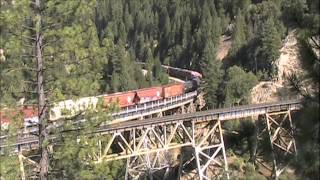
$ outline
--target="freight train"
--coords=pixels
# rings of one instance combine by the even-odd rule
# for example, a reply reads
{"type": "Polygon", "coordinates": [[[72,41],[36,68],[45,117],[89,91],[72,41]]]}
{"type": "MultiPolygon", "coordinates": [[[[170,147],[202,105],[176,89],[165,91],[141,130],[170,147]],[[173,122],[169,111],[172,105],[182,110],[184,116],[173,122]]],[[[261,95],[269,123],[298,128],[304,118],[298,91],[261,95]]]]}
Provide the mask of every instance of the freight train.
{"type": "MultiPolygon", "coordinates": [[[[176,82],[161,86],[140,89],[124,92],[115,93],[111,94],[106,94],[93,97],[87,97],[81,98],[77,100],[67,100],[54,103],[49,112],[49,120],[54,121],[65,118],[71,117],[86,109],[91,108],[95,109],[98,103],[99,99],[102,99],[104,104],[107,106],[114,103],[117,104],[121,108],[125,108],[139,104],[162,99],[181,95],[185,93],[190,92],[195,90],[199,87],[202,76],[200,73],[193,71],[178,68],[174,68],[169,66],[162,66],[163,69],[168,72],[170,76],[177,77],[186,81],[180,82],[176,82]]],[[[17,111],[13,111],[4,110],[0,111],[0,119],[1,127],[5,129],[10,124],[10,120],[15,114],[19,114],[24,117],[24,127],[31,126],[38,123],[37,111],[35,107],[27,106],[29,107],[23,107],[17,111]]]]}

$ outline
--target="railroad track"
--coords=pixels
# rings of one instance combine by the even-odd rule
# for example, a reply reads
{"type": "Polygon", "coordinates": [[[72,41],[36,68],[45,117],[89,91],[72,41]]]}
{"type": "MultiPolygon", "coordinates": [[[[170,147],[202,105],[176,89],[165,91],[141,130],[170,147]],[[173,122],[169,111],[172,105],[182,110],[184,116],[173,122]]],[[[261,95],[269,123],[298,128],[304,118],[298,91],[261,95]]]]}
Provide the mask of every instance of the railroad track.
{"type": "MultiPolygon", "coordinates": [[[[287,110],[297,110],[301,108],[301,100],[297,99],[293,100],[290,100],[271,103],[248,105],[210,110],[197,112],[196,113],[182,114],[149,119],[136,119],[136,120],[120,122],[116,124],[110,124],[99,127],[95,133],[109,134],[120,131],[126,131],[135,128],[144,128],[150,126],[154,126],[164,124],[169,124],[174,123],[178,121],[188,122],[189,121],[202,121],[219,120],[223,121],[235,119],[260,115],[273,112],[277,112],[287,110]]],[[[21,146],[33,144],[38,144],[38,137],[33,135],[34,136],[17,137],[16,142],[11,144],[11,146],[21,146]]],[[[0,149],[9,145],[4,138],[0,140],[0,149]]],[[[50,139],[54,139],[53,135],[50,139]]]]}

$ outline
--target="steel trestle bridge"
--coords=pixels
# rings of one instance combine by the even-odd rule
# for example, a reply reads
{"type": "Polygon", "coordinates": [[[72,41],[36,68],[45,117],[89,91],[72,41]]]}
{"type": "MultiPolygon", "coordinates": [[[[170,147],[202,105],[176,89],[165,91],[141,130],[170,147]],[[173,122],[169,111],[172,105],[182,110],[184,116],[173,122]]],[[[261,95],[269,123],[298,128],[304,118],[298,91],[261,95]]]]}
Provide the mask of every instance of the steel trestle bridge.
{"type": "MultiPolygon", "coordinates": [[[[169,177],[169,171],[172,166],[174,157],[169,158],[171,149],[186,149],[192,152],[190,156],[184,155],[182,151],[179,158],[179,177],[185,174],[185,167],[193,163],[196,167],[197,171],[197,177],[202,180],[212,177],[220,177],[224,176],[228,178],[228,168],[227,159],[223,137],[223,131],[221,125],[224,121],[252,117],[260,117],[257,123],[263,124],[257,133],[257,139],[258,143],[263,140],[263,134],[268,136],[272,152],[272,163],[270,167],[263,159],[263,152],[258,147],[255,153],[255,162],[261,164],[273,172],[273,177],[277,179],[286,166],[283,162],[281,157],[290,157],[296,154],[296,146],[293,134],[293,128],[291,116],[291,112],[301,108],[301,100],[291,100],[272,103],[239,106],[230,108],[217,109],[183,114],[185,112],[192,112],[187,110],[186,104],[184,100],[190,100],[187,96],[172,104],[179,107],[181,114],[161,117],[162,111],[157,111],[158,108],[166,110],[167,103],[161,102],[157,102],[158,106],[151,105],[153,108],[141,108],[135,111],[125,110],[129,113],[138,114],[143,114],[131,121],[125,121],[121,120],[116,123],[104,125],[98,128],[95,133],[100,133],[107,136],[106,144],[98,146],[101,148],[99,153],[95,153],[92,157],[96,163],[121,159],[127,159],[127,167],[126,178],[131,179],[138,179],[147,174],[151,178],[156,179],[154,173],[162,170],[163,174],[161,179],[165,179],[169,177]],[[156,113],[158,117],[147,119],[144,118],[146,112],[156,113]],[[116,146],[116,150],[112,149],[116,146]]],[[[34,136],[27,136],[25,137],[19,137],[13,145],[17,147],[21,150],[36,147],[38,143],[38,137],[34,136]]],[[[0,144],[0,148],[7,146],[5,140],[1,139],[0,144]]]]}

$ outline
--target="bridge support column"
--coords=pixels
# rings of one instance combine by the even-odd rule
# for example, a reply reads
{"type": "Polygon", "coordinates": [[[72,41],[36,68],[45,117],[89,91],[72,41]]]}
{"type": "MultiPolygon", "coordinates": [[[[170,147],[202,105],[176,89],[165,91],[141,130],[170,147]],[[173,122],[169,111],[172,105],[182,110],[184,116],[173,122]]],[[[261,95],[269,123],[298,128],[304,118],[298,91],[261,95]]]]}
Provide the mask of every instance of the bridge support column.
{"type": "Polygon", "coordinates": [[[170,157],[168,156],[168,152],[162,151],[154,153],[150,153],[142,155],[129,158],[127,159],[130,159],[127,165],[128,179],[132,179],[136,180],[141,178],[144,177],[148,177],[148,179],[160,180],[168,178],[168,174],[171,166],[170,157]]]}
{"type": "Polygon", "coordinates": [[[273,113],[267,113],[266,116],[266,120],[268,132],[270,140],[270,142],[273,158],[273,177],[277,180],[279,176],[283,171],[287,165],[288,160],[292,155],[296,155],[296,146],[293,134],[293,128],[290,110],[286,111],[273,113]]]}
{"type": "Polygon", "coordinates": [[[267,124],[265,120],[265,116],[260,116],[256,118],[258,119],[255,124],[255,136],[256,138],[254,144],[252,156],[252,160],[255,165],[258,166],[260,171],[265,173],[263,175],[267,176],[271,176],[272,170],[272,164],[271,164],[265,159],[270,159],[269,155],[271,151],[269,142],[268,137],[269,136],[267,128],[267,124]],[[271,173],[270,174],[266,174],[265,172],[271,173]]]}
{"type": "Polygon", "coordinates": [[[279,175],[281,174],[288,164],[289,159],[294,155],[296,155],[296,146],[293,134],[293,128],[290,110],[285,111],[281,111],[277,112],[267,113],[257,121],[256,127],[257,127],[257,145],[254,159],[256,163],[257,163],[270,172],[270,174],[263,174],[269,176],[271,175],[274,179],[278,179],[279,175]],[[272,159],[272,162],[266,160],[268,159],[272,159]]]}
{"type": "MultiPolygon", "coordinates": [[[[200,180],[209,179],[213,177],[217,177],[221,176],[221,169],[223,169],[226,174],[228,180],[229,179],[228,172],[228,168],[222,132],[220,120],[215,120],[208,123],[207,126],[208,132],[204,133],[199,133],[195,138],[193,143],[194,151],[194,155],[200,180]]],[[[203,129],[201,127],[198,131],[203,129]]]]}
{"type": "Polygon", "coordinates": [[[173,159],[170,155],[169,148],[168,146],[170,142],[175,136],[177,129],[171,126],[160,126],[150,127],[143,129],[132,130],[130,139],[127,144],[134,150],[134,156],[128,157],[127,168],[127,175],[126,175],[128,179],[139,179],[143,177],[148,177],[148,179],[165,179],[168,177],[170,168],[173,163],[173,159]],[[163,150],[157,150],[158,148],[163,150]]]}
{"type": "Polygon", "coordinates": [[[188,105],[187,109],[187,113],[192,113],[196,112],[196,105],[192,102],[188,105]]]}
{"type": "Polygon", "coordinates": [[[21,180],[25,180],[26,178],[24,169],[23,156],[21,151],[20,150],[18,155],[20,166],[21,180]]]}
{"type": "Polygon", "coordinates": [[[159,112],[158,114],[157,112],[157,117],[163,117],[163,112],[159,112]]]}
{"type": "Polygon", "coordinates": [[[38,175],[40,168],[39,164],[36,162],[32,160],[28,157],[24,156],[21,150],[19,150],[18,159],[19,159],[20,171],[20,177],[22,180],[29,179],[38,179],[38,175]]]}

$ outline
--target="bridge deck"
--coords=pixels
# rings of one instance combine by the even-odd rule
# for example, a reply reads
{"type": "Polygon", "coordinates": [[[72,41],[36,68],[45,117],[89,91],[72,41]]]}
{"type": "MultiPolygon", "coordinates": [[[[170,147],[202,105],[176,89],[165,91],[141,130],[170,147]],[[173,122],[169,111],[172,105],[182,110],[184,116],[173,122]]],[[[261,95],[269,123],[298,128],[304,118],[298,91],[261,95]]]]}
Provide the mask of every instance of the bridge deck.
{"type": "MultiPolygon", "coordinates": [[[[214,119],[218,119],[223,121],[228,120],[247,117],[260,115],[271,112],[276,112],[286,110],[296,110],[300,108],[301,104],[301,100],[289,100],[279,102],[262,104],[248,105],[239,106],[235,107],[218,109],[196,112],[197,113],[182,114],[149,119],[140,119],[129,121],[122,122],[115,124],[105,125],[98,128],[97,133],[101,133],[106,134],[112,133],[116,131],[124,131],[135,128],[144,128],[150,126],[162,124],[168,124],[173,123],[179,121],[209,121],[214,119]]],[[[36,136],[17,137],[17,142],[11,145],[23,145],[31,143],[38,143],[38,137],[36,136]]],[[[0,148],[7,146],[7,144],[4,139],[0,139],[0,148]]]]}
{"type": "Polygon", "coordinates": [[[138,120],[121,122],[117,124],[106,125],[100,128],[97,132],[102,132],[106,133],[116,131],[120,131],[127,130],[132,128],[136,128],[150,126],[159,124],[163,124],[172,123],[178,121],[188,121],[192,120],[201,121],[207,121],[215,119],[228,120],[246,117],[255,116],[263,114],[270,112],[276,112],[282,110],[296,110],[300,108],[301,100],[291,100],[287,101],[270,103],[251,105],[246,105],[233,107],[229,108],[225,108],[210,110],[193,113],[175,115],[156,118],[150,119],[140,119],[138,120]]]}

